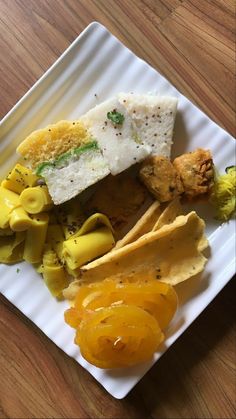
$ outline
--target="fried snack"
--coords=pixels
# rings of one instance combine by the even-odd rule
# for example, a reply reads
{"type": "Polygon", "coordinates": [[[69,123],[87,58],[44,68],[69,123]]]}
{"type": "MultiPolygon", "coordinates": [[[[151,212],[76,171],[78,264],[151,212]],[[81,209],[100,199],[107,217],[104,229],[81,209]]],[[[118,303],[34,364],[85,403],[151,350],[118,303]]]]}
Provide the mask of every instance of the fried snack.
{"type": "Polygon", "coordinates": [[[127,221],[129,216],[135,213],[142,205],[147,197],[147,191],[137,180],[133,178],[127,173],[123,173],[114,177],[110,175],[99,184],[96,191],[92,197],[88,202],[86,207],[87,207],[89,213],[100,212],[107,216],[115,230],[119,230],[127,221]]]}
{"type": "Polygon", "coordinates": [[[151,156],[150,158],[146,159],[143,163],[141,168],[139,174],[141,180],[147,188],[159,202],[167,202],[173,200],[177,196],[183,193],[183,186],[179,175],[177,171],[169,159],[165,157],[161,156],[151,156]]]}
{"type": "Polygon", "coordinates": [[[210,192],[213,186],[214,182],[214,177],[213,162],[210,150],[199,149],[192,152],[186,153],[176,158],[173,162],[175,168],[179,174],[184,187],[184,193],[187,198],[191,199],[199,195],[205,194],[210,192]]]}
{"type": "Polygon", "coordinates": [[[181,282],[202,271],[205,265],[207,260],[201,253],[199,249],[199,245],[204,235],[205,222],[199,218],[195,212],[191,212],[187,216],[178,216],[172,224],[165,226],[154,232],[149,232],[134,242],[107,254],[100,258],[86,265],[81,267],[81,280],[91,282],[100,281],[106,278],[119,279],[127,278],[132,281],[153,279],[157,278],[164,282],[174,285],[181,282]]]}
{"type": "Polygon", "coordinates": [[[114,250],[120,248],[129,243],[133,242],[145,234],[151,231],[153,228],[161,213],[160,204],[158,201],[154,201],[147,210],[137,222],[134,226],[122,239],[117,242],[115,248],[114,246],[114,250]]]}
{"type": "Polygon", "coordinates": [[[80,326],[77,330],[75,342],[80,348],[82,356],[90,363],[100,368],[114,368],[131,366],[149,360],[153,355],[164,338],[164,336],[155,318],[150,314],[139,307],[124,305],[107,307],[91,313],[82,321],[80,326]]]}
{"type": "Polygon", "coordinates": [[[171,224],[176,218],[178,216],[183,214],[183,210],[180,201],[179,197],[178,197],[171,201],[161,214],[159,218],[157,220],[152,230],[155,231],[166,225],[171,224]]]}
{"type": "Polygon", "coordinates": [[[77,329],[83,316],[84,310],[97,310],[101,308],[119,304],[122,300],[122,304],[137,306],[147,311],[155,317],[163,331],[168,325],[176,312],[178,302],[177,295],[172,286],[156,280],[138,283],[129,283],[125,282],[121,283],[107,279],[103,281],[87,285],[84,285],[79,288],[74,296],[75,299],[74,306],[66,311],[66,322],[77,329]],[[80,313],[80,318],[77,313],[77,324],[75,321],[75,312],[80,313]]]}

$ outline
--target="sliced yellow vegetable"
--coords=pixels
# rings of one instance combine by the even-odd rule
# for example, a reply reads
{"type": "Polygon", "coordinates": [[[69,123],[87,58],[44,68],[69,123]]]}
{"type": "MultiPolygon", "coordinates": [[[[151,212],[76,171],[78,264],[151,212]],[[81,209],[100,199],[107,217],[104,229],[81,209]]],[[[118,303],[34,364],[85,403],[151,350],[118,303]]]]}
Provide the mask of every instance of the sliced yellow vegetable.
{"type": "Polygon", "coordinates": [[[60,260],[62,260],[62,254],[64,237],[62,229],[60,225],[58,224],[49,224],[47,232],[47,235],[46,242],[51,245],[52,248],[56,253],[60,260]]]}
{"type": "Polygon", "coordinates": [[[23,253],[22,246],[21,246],[25,238],[25,233],[23,232],[18,232],[11,236],[0,237],[0,263],[13,263],[22,260],[23,253]]]}
{"type": "Polygon", "coordinates": [[[4,188],[4,187],[0,186],[0,228],[3,229],[9,227],[9,220],[11,211],[18,206],[19,206],[19,197],[16,193],[4,188]]]}
{"type": "Polygon", "coordinates": [[[110,250],[114,246],[115,242],[110,228],[106,227],[102,227],[98,229],[89,233],[76,238],[66,240],[63,244],[63,257],[69,269],[73,270],[81,266],[85,263],[99,256],[104,254],[110,250]]]}
{"type": "Polygon", "coordinates": [[[114,231],[112,226],[107,216],[101,213],[95,213],[87,219],[86,220],[78,231],[77,233],[70,237],[73,238],[78,237],[85,234],[97,229],[99,227],[103,225],[108,227],[113,233],[114,235],[114,231]]]}
{"type": "Polygon", "coordinates": [[[60,296],[64,288],[68,286],[69,282],[67,277],[66,272],[62,264],[61,265],[54,250],[49,247],[45,251],[43,255],[42,273],[45,283],[52,295],[56,297],[60,296]]]}
{"type": "Polygon", "coordinates": [[[22,206],[21,206],[12,210],[12,211],[10,215],[10,221],[9,219],[10,228],[14,231],[24,231],[28,229],[31,225],[32,224],[32,220],[22,206]]]}
{"type": "Polygon", "coordinates": [[[48,224],[49,218],[48,214],[44,213],[32,216],[32,224],[26,233],[24,252],[23,259],[30,263],[37,263],[41,261],[42,257],[43,249],[46,238],[48,224]]]}
{"type": "Polygon", "coordinates": [[[37,214],[41,212],[50,210],[53,206],[53,203],[46,186],[37,186],[35,187],[24,189],[20,196],[20,203],[24,209],[26,211],[31,214],[37,214]]]}
{"type": "Polygon", "coordinates": [[[39,177],[34,174],[31,170],[25,167],[18,163],[9,173],[6,178],[2,181],[1,186],[19,194],[26,188],[34,186],[39,178],[39,177]]]}

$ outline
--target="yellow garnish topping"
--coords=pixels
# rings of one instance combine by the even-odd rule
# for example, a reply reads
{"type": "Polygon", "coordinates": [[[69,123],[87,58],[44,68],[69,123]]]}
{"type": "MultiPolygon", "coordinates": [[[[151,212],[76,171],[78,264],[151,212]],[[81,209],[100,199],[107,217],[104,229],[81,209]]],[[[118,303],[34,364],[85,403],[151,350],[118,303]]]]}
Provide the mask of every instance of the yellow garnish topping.
{"type": "Polygon", "coordinates": [[[231,216],[235,213],[236,207],[236,166],[232,166],[227,168],[226,169],[226,174],[220,175],[216,178],[212,195],[212,201],[215,206],[217,210],[217,218],[220,220],[225,221],[229,220],[231,216]]]}

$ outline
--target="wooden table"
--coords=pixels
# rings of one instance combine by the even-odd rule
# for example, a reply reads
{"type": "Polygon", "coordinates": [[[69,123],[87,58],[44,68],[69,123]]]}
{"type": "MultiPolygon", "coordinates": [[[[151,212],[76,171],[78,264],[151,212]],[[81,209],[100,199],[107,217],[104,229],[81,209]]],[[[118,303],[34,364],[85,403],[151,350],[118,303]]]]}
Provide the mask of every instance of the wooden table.
{"type": "MultiPolygon", "coordinates": [[[[97,20],[103,24],[132,50],[164,75],[213,119],[232,134],[235,129],[234,102],[234,4],[232,0],[23,0],[0,0],[0,90],[1,94],[0,117],[4,116],[19,99],[45,71],[91,21],[97,20]]],[[[235,403],[235,348],[234,309],[235,281],[231,281],[221,293],[190,328],[160,360],[124,400],[118,401],[109,396],[95,380],[73,360],[68,357],[52,343],[16,309],[2,297],[1,302],[1,346],[0,374],[1,406],[0,417],[23,418],[217,418],[232,418],[236,416],[235,403]]]]}

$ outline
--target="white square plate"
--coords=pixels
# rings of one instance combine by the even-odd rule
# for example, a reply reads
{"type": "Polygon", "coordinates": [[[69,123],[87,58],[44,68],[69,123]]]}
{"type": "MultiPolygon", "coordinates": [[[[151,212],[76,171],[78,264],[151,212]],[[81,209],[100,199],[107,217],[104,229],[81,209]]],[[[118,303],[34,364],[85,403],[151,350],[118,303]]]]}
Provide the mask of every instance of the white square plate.
{"type": "MultiPolygon", "coordinates": [[[[101,25],[95,22],[88,26],[56,62],[3,119],[1,123],[0,154],[0,176],[3,177],[16,161],[15,148],[31,131],[62,119],[76,119],[90,108],[120,91],[148,92],[153,91],[160,94],[177,96],[179,100],[178,112],[175,129],[175,137],[172,156],[200,147],[211,149],[216,166],[220,171],[224,171],[225,167],[234,164],[235,143],[232,137],[213,122],[170,84],[165,78],[125,47],[101,25]]],[[[233,220],[221,226],[214,220],[212,208],[205,204],[197,206],[197,211],[206,221],[207,235],[210,242],[210,259],[203,274],[178,286],[177,291],[180,298],[180,308],[168,331],[165,343],[153,361],[131,369],[110,371],[101,370],[89,364],[80,356],[78,347],[73,344],[74,331],[64,323],[63,314],[67,306],[67,302],[58,302],[52,298],[42,280],[30,265],[23,263],[11,266],[0,265],[0,289],[4,296],[10,301],[30,319],[59,347],[70,356],[74,358],[95,377],[108,392],[118,399],[123,398],[134,386],[148,370],[196,318],[227,283],[234,273],[235,267],[235,246],[234,239],[235,225],[233,220]]]]}

